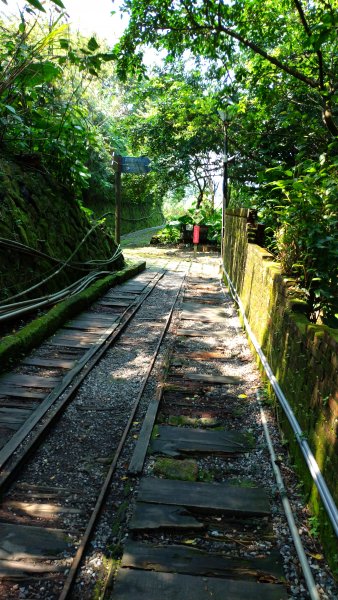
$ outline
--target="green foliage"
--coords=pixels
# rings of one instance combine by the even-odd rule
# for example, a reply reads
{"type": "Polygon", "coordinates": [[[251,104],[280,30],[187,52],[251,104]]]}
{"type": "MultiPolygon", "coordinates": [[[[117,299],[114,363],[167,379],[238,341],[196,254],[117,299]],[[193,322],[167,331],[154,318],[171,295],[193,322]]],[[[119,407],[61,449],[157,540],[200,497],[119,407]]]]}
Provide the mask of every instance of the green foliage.
{"type": "Polygon", "coordinates": [[[154,240],[158,243],[163,244],[173,244],[177,243],[180,239],[180,232],[177,227],[171,225],[167,225],[166,227],[161,230],[152,238],[154,244],[154,240]]]}
{"type": "Polygon", "coordinates": [[[267,220],[275,233],[272,242],[285,274],[296,275],[308,299],[310,319],[316,322],[320,316],[331,326],[336,326],[335,315],[338,311],[337,301],[338,295],[338,221],[337,202],[338,184],[337,169],[338,163],[337,158],[330,163],[326,163],[326,156],[322,155],[320,162],[305,161],[292,170],[278,168],[268,171],[283,177],[268,184],[280,196],[262,205],[261,216],[267,220]]]}
{"type": "Polygon", "coordinates": [[[171,65],[156,69],[143,81],[134,83],[130,81],[121,91],[125,108],[123,113],[116,124],[120,137],[128,140],[127,147],[131,152],[151,157],[153,171],[156,175],[160,198],[176,197],[181,200],[185,195],[185,190],[189,188],[201,204],[205,197],[214,195],[212,176],[219,166],[218,154],[223,136],[220,122],[216,109],[217,100],[209,81],[197,67],[186,72],[182,61],[178,61],[171,65]]]}
{"type": "Polygon", "coordinates": [[[76,197],[81,201],[83,190],[88,187],[91,174],[89,167],[89,157],[100,155],[106,146],[100,127],[91,118],[88,99],[97,84],[97,76],[111,58],[93,37],[88,40],[70,35],[62,13],[49,23],[34,18],[29,10],[20,12],[20,22],[2,23],[0,31],[0,119],[1,125],[0,146],[4,152],[30,166],[48,171],[74,192],[76,197]]]}
{"type": "MultiPolygon", "coordinates": [[[[42,3],[38,0],[27,0],[27,3],[37,9],[43,12],[45,12],[45,9],[42,3]]],[[[62,0],[49,0],[57,6],[61,8],[65,8],[64,4],[60,1],[62,0]]],[[[7,0],[3,0],[1,1],[5,4],[7,4],[7,0]]]]}
{"type": "MultiPolygon", "coordinates": [[[[336,63],[334,58],[337,47],[336,24],[336,1],[324,3],[320,0],[316,0],[303,6],[301,0],[279,3],[274,0],[235,0],[229,4],[215,0],[192,4],[187,7],[185,0],[178,0],[175,4],[154,0],[149,4],[149,0],[126,0],[124,6],[130,16],[129,25],[115,50],[119,57],[119,67],[122,74],[129,70],[141,70],[135,59],[148,43],[157,49],[164,48],[168,54],[167,60],[171,61],[188,49],[196,57],[217,61],[218,73],[238,65],[238,58],[245,57],[247,65],[241,65],[244,80],[248,71],[257,79],[268,77],[277,83],[288,81],[289,87],[299,83],[306,89],[313,91],[321,108],[323,119],[329,131],[334,135],[338,135],[338,130],[333,118],[333,107],[336,100],[336,63]]],[[[241,73],[237,70],[237,78],[241,73]]]]}
{"type": "MultiPolygon", "coordinates": [[[[122,75],[131,72],[141,73],[139,65],[140,52],[147,44],[166,51],[168,64],[175,64],[183,54],[191,63],[194,56],[197,64],[203,62],[203,78],[208,82],[203,94],[208,100],[199,116],[211,133],[213,127],[214,138],[209,137],[209,148],[220,154],[221,131],[210,116],[218,108],[227,109],[227,133],[230,183],[230,205],[257,208],[267,227],[269,246],[281,261],[285,272],[296,275],[308,299],[310,317],[315,320],[321,317],[332,325],[337,310],[337,147],[331,143],[338,130],[335,120],[337,97],[337,1],[304,3],[300,0],[278,3],[273,0],[236,0],[222,4],[216,0],[188,5],[180,0],[173,4],[155,0],[126,0],[124,9],[130,13],[129,26],[115,50],[122,75]],[[325,165],[318,162],[318,156],[325,156],[325,165]]],[[[162,95],[159,114],[161,122],[169,125],[158,140],[161,147],[168,138],[169,148],[182,148],[192,159],[186,166],[186,172],[193,173],[196,157],[200,166],[207,154],[194,154],[186,143],[187,137],[184,131],[192,131],[197,122],[184,107],[183,92],[189,100],[189,106],[197,106],[185,87],[178,90],[169,86],[172,96],[166,104],[162,95]],[[184,122],[181,139],[177,134],[184,122]],[[177,104],[180,116],[174,111],[177,104]]],[[[189,212],[180,219],[186,223],[199,222],[199,216],[189,212]]],[[[205,178],[196,180],[201,193],[197,201],[203,201],[205,178]]],[[[189,141],[198,148],[199,141],[192,136],[189,141]]]]}

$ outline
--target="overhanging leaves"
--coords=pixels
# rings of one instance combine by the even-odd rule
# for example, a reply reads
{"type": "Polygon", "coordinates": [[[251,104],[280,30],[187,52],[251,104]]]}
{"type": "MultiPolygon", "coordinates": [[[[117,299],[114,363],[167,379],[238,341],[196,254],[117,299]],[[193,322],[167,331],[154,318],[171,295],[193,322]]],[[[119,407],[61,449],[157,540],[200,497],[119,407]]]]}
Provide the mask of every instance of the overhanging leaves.
{"type": "Polygon", "coordinates": [[[26,67],[18,79],[20,79],[26,87],[34,87],[45,83],[49,83],[58,77],[62,72],[60,67],[51,62],[47,61],[45,62],[37,63],[33,63],[26,67]]]}

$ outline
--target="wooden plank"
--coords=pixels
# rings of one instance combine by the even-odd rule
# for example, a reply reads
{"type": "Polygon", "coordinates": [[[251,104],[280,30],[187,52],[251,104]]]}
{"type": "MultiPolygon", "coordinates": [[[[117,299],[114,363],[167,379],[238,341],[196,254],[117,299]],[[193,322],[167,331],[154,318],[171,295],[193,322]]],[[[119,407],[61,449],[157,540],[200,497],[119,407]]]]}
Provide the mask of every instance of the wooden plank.
{"type": "Polygon", "coordinates": [[[19,398],[25,398],[30,399],[41,400],[46,397],[46,392],[31,391],[24,388],[12,386],[6,386],[2,385],[0,388],[0,396],[9,396],[19,398]]]}
{"type": "Polygon", "coordinates": [[[201,330],[189,329],[179,328],[181,329],[177,329],[176,334],[177,336],[196,337],[210,337],[215,338],[220,337],[225,338],[226,334],[223,332],[216,332],[212,330],[201,330]]]}
{"type": "Polygon", "coordinates": [[[58,335],[66,339],[84,341],[97,341],[102,337],[103,333],[102,331],[98,332],[92,332],[88,331],[82,332],[75,329],[60,329],[58,335]]]}
{"type": "Polygon", "coordinates": [[[224,361],[231,360],[231,357],[224,356],[224,352],[214,351],[203,351],[199,352],[189,352],[189,354],[182,354],[176,353],[171,363],[175,365],[182,364],[188,364],[192,361],[207,361],[211,360],[224,361]]]}
{"type": "Polygon", "coordinates": [[[133,301],[137,299],[138,295],[137,294],[119,291],[120,292],[116,292],[109,294],[108,294],[98,301],[98,305],[101,302],[113,300],[128,300],[133,301]]]}
{"type": "Polygon", "coordinates": [[[56,556],[68,549],[67,534],[63,530],[12,524],[0,523],[0,559],[5,560],[11,560],[15,557],[16,560],[27,559],[33,560],[42,556],[56,556]]]}
{"type": "Polygon", "coordinates": [[[215,296],[224,298],[224,297],[219,286],[211,286],[193,285],[189,286],[188,284],[185,291],[185,295],[193,299],[197,295],[202,297],[206,296],[215,297],[215,296]]]}
{"type": "Polygon", "coordinates": [[[177,530],[200,530],[205,528],[204,524],[182,506],[174,506],[163,504],[154,504],[141,502],[137,502],[133,515],[129,524],[129,529],[133,531],[168,529],[169,528],[177,530]]]}
{"type": "Polygon", "coordinates": [[[9,431],[13,431],[16,432],[22,425],[25,421],[20,421],[22,422],[14,422],[0,423],[1,434],[0,437],[0,447],[4,447],[3,446],[11,436],[7,435],[9,431]]]}
{"type": "Polygon", "coordinates": [[[50,517],[48,516],[56,517],[63,514],[72,515],[80,515],[84,511],[74,508],[48,503],[38,503],[15,501],[8,501],[4,500],[2,504],[2,508],[13,511],[17,513],[28,515],[33,517],[42,518],[50,517]]]}
{"type": "Polygon", "coordinates": [[[57,358],[42,358],[36,357],[38,358],[27,358],[22,361],[22,365],[23,364],[30,366],[46,367],[52,368],[71,369],[75,366],[75,362],[70,360],[57,358]]]}
{"type": "Polygon", "coordinates": [[[201,306],[210,304],[216,306],[224,306],[225,302],[224,296],[221,294],[214,293],[216,294],[204,294],[199,296],[184,294],[183,299],[183,308],[186,301],[187,303],[192,301],[201,307],[201,306]]]}
{"type": "Polygon", "coordinates": [[[158,437],[151,439],[150,448],[153,453],[158,453],[173,457],[183,456],[189,454],[217,454],[224,455],[248,452],[252,447],[252,443],[248,439],[246,435],[235,431],[212,431],[203,429],[199,429],[170,426],[158,426],[158,437]]]}
{"type": "Polygon", "coordinates": [[[186,289],[190,288],[194,290],[194,289],[199,288],[197,289],[220,290],[221,289],[219,283],[217,282],[213,279],[201,279],[191,278],[193,279],[188,278],[186,282],[186,289]]]}
{"type": "Polygon", "coordinates": [[[182,308],[181,318],[184,319],[204,321],[221,322],[225,322],[226,313],[223,307],[204,306],[191,302],[184,302],[182,308]]]}
{"type": "Polygon", "coordinates": [[[44,492],[61,495],[61,496],[68,495],[81,494],[81,490],[78,488],[65,487],[49,485],[37,485],[33,483],[29,482],[15,482],[15,488],[22,490],[27,490],[27,493],[39,492],[43,491],[44,492]]]}
{"type": "Polygon", "coordinates": [[[186,321],[197,321],[200,323],[225,323],[225,316],[223,315],[216,314],[216,312],[203,310],[199,313],[197,312],[183,311],[180,316],[181,320],[186,321]]]}
{"type": "Polygon", "coordinates": [[[27,561],[17,561],[13,560],[9,561],[5,560],[0,560],[0,579],[13,580],[24,580],[32,576],[43,574],[62,572],[70,566],[66,564],[59,565],[51,563],[34,563],[27,561]]]}
{"type": "Polygon", "coordinates": [[[103,300],[97,303],[98,304],[101,306],[116,307],[126,307],[130,306],[133,302],[134,301],[121,300],[117,300],[111,299],[113,300],[103,300]]]}
{"type": "Polygon", "coordinates": [[[283,582],[285,577],[280,555],[278,551],[272,551],[268,556],[257,558],[233,558],[218,554],[210,553],[191,547],[176,545],[164,546],[147,544],[136,542],[128,542],[125,548],[121,563],[122,567],[142,569],[163,572],[173,572],[185,574],[218,577],[236,579],[258,579],[264,577],[264,580],[283,582]]]}
{"type": "Polygon", "coordinates": [[[199,509],[204,509],[211,513],[223,512],[235,515],[270,515],[270,510],[268,497],[264,489],[260,488],[244,488],[225,484],[189,482],[172,480],[160,479],[150,477],[141,479],[139,490],[138,500],[144,502],[175,505],[199,509]]]}
{"type": "Polygon", "coordinates": [[[161,385],[157,390],[155,397],[149,404],[135,448],[128,468],[128,472],[134,474],[141,473],[146,455],[151,435],[155,421],[160,401],[162,396],[163,388],[161,385]]]}
{"type": "Polygon", "coordinates": [[[13,399],[13,397],[9,397],[5,399],[1,398],[0,399],[0,406],[1,408],[18,409],[22,409],[32,411],[36,409],[38,407],[39,403],[36,401],[28,401],[28,400],[24,398],[20,399],[17,398],[13,399]]]}
{"type": "Polygon", "coordinates": [[[82,322],[69,324],[65,324],[62,330],[63,331],[71,330],[73,333],[78,332],[84,332],[80,335],[86,333],[89,335],[96,335],[99,337],[106,331],[110,329],[110,324],[103,325],[99,326],[98,325],[92,326],[89,321],[85,322],[82,322]]]}
{"type": "Polygon", "coordinates": [[[107,325],[107,328],[111,324],[118,319],[119,315],[115,315],[112,313],[102,313],[89,312],[80,314],[77,318],[72,319],[66,323],[70,326],[75,323],[87,323],[93,326],[99,326],[99,327],[107,325]]]}
{"type": "Polygon", "coordinates": [[[49,389],[55,387],[60,380],[60,378],[47,377],[43,377],[35,375],[27,375],[15,373],[11,373],[1,377],[0,380],[0,392],[3,384],[7,386],[19,386],[33,388],[47,388],[49,389]]]}
{"type": "Polygon", "coordinates": [[[83,350],[89,349],[95,343],[93,340],[91,341],[74,340],[66,338],[63,336],[55,336],[51,339],[50,339],[48,343],[52,344],[50,345],[61,347],[80,348],[83,350]]]}
{"type": "Polygon", "coordinates": [[[30,415],[32,411],[24,409],[6,408],[0,407],[0,424],[22,424],[30,415]]]}
{"type": "MultiPolygon", "coordinates": [[[[103,332],[99,333],[81,332],[74,330],[61,329],[59,333],[53,336],[49,341],[52,345],[62,346],[77,347],[81,347],[82,349],[89,348],[101,339],[107,338],[107,334],[103,332]]],[[[117,324],[113,324],[109,327],[110,333],[114,331],[118,325],[117,324]]]]}
{"type": "Polygon", "coordinates": [[[224,580],[215,578],[168,573],[162,573],[133,569],[121,568],[118,573],[114,589],[114,600],[167,600],[176,600],[180,599],[191,600],[204,600],[208,599],[217,600],[252,600],[256,598],[260,600],[288,600],[286,590],[283,586],[271,584],[262,584],[250,581],[246,582],[230,580],[224,580]]]}
{"type": "Polygon", "coordinates": [[[189,374],[183,375],[189,380],[194,381],[198,381],[211,384],[211,385],[216,384],[226,384],[239,385],[243,383],[243,380],[238,377],[234,376],[223,376],[208,374],[201,374],[203,373],[197,374],[189,374]]]}
{"type": "Polygon", "coordinates": [[[147,286],[147,284],[129,283],[123,285],[123,291],[129,292],[129,291],[135,294],[138,294],[143,292],[147,286]]]}

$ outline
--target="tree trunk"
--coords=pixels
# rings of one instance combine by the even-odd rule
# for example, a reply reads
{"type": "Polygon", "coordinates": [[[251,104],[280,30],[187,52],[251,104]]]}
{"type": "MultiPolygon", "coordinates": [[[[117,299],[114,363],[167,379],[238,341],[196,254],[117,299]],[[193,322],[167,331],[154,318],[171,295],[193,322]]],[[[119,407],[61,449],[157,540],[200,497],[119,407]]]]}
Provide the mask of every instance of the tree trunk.
{"type": "Polygon", "coordinates": [[[334,137],[338,137],[338,128],[334,120],[331,108],[327,106],[323,109],[322,115],[323,121],[327,128],[334,137]]]}

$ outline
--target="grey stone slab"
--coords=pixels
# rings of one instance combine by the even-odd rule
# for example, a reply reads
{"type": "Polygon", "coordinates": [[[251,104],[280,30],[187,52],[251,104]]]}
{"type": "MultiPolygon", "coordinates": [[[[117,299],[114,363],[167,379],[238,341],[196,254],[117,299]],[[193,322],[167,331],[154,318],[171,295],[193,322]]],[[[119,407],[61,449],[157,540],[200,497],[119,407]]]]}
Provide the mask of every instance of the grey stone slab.
{"type": "Polygon", "coordinates": [[[210,483],[202,483],[160,479],[150,477],[141,479],[139,490],[138,501],[159,504],[167,504],[191,508],[205,510],[211,514],[221,512],[236,515],[270,515],[269,499],[264,489],[259,487],[253,488],[246,488],[224,484],[210,483]]]}
{"type": "Polygon", "coordinates": [[[286,590],[283,586],[271,584],[262,584],[254,582],[248,582],[218,579],[217,578],[158,572],[121,568],[118,573],[113,596],[114,600],[210,600],[252,600],[256,598],[260,600],[287,600],[286,590]]]}
{"type": "Polygon", "coordinates": [[[11,373],[0,378],[0,392],[3,385],[8,386],[19,386],[33,388],[53,388],[60,380],[60,378],[47,377],[43,377],[35,375],[27,375],[16,373],[11,373]]]}
{"type": "Polygon", "coordinates": [[[0,559],[5,560],[19,560],[28,558],[32,560],[44,556],[58,555],[66,550],[68,546],[65,531],[56,529],[0,523],[0,559]]]}
{"type": "Polygon", "coordinates": [[[133,531],[152,530],[166,529],[183,530],[200,530],[204,528],[204,524],[192,515],[186,508],[179,506],[175,506],[163,504],[154,504],[141,502],[137,502],[133,515],[129,524],[129,528],[133,531]]]}
{"type": "Polygon", "coordinates": [[[28,357],[22,361],[22,365],[23,364],[30,366],[34,366],[51,368],[72,369],[75,365],[75,361],[65,359],[57,358],[38,358],[40,357],[32,358],[28,357]]]}
{"type": "Polygon", "coordinates": [[[257,558],[234,558],[182,545],[171,545],[167,546],[153,545],[137,542],[128,542],[125,547],[121,567],[133,568],[163,572],[173,572],[185,574],[249,580],[265,577],[266,579],[278,582],[283,582],[285,577],[280,555],[277,551],[272,551],[269,555],[257,558]]]}
{"type": "Polygon", "coordinates": [[[231,454],[247,452],[252,448],[252,442],[245,434],[234,431],[213,431],[195,428],[187,428],[171,426],[159,426],[157,430],[159,436],[151,440],[150,448],[153,453],[159,453],[174,457],[189,454],[231,454]]]}

